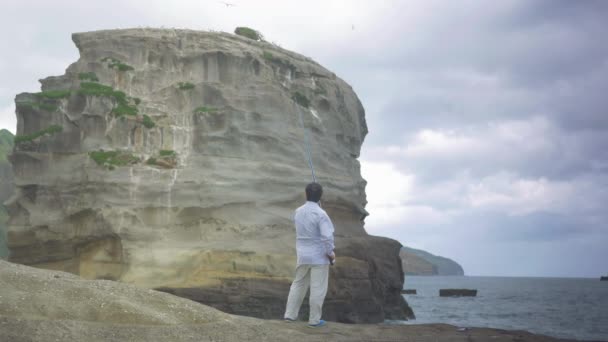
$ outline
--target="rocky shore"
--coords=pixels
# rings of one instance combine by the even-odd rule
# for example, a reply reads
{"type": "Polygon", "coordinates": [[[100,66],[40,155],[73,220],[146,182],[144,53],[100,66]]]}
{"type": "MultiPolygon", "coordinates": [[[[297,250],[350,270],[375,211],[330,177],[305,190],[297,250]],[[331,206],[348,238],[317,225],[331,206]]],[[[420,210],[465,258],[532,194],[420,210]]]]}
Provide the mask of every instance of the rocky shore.
{"type": "Polygon", "coordinates": [[[424,342],[493,341],[545,342],[568,341],[524,332],[481,328],[473,328],[461,331],[457,327],[443,324],[420,325],[346,324],[330,322],[326,328],[309,329],[305,322],[287,323],[280,320],[267,320],[228,314],[207,306],[180,297],[119,282],[106,280],[86,280],[69,273],[39,269],[7,262],[0,260],[0,336],[3,341],[23,342],[28,341],[230,341],[416,341],[424,342]]]}

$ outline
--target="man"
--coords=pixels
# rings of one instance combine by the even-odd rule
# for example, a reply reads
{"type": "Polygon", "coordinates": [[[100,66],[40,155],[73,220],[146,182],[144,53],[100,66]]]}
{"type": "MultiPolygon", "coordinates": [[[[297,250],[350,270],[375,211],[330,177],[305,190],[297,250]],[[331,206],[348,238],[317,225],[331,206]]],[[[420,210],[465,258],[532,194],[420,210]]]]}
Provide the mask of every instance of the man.
{"type": "Polygon", "coordinates": [[[313,328],[320,327],[326,324],[321,318],[323,302],[327,292],[329,264],[335,261],[334,244],[334,227],[329,217],[319,204],[323,191],[321,185],[317,183],[309,183],[305,189],[307,202],[296,210],[294,217],[296,232],[297,265],[295,278],[291,286],[286,307],[284,318],[286,322],[292,322],[297,319],[299,310],[310,285],[309,303],[310,309],[308,325],[313,328]]]}

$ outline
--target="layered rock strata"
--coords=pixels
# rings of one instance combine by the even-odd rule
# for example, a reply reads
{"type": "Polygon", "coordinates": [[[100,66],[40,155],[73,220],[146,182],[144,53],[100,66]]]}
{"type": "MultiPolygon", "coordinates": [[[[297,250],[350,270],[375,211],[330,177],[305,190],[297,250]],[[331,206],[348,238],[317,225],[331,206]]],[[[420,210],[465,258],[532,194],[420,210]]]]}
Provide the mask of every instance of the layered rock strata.
{"type": "Polygon", "coordinates": [[[17,191],[7,206],[10,214],[8,244],[14,262],[71,272],[90,279],[110,279],[163,290],[207,303],[226,311],[260,317],[281,317],[295,264],[293,210],[304,202],[303,187],[310,181],[304,133],[309,135],[311,154],[317,177],[325,189],[323,206],[335,222],[338,260],[331,273],[331,287],[325,311],[326,317],[345,322],[376,322],[413,316],[400,294],[403,282],[397,241],[367,236],[363,227],[365,192],[357,158],[367,130],[362,105],[349,85],[312,60],[267,43],[227,34],[179,30],[133,29],[80,33],[72,35],[81,57],[61,76],[42,79],[42,92],[16,96],[18,124],[12,161],[17,191]]]}

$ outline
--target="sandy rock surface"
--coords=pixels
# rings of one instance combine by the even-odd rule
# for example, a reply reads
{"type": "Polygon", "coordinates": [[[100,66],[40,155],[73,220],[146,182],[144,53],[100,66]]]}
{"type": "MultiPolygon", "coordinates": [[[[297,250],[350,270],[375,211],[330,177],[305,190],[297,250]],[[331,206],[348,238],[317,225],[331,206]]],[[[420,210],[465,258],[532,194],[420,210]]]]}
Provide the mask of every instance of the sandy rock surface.
{"type": "Polygon", "coordinates": [[[451,325],[415,325],[407,326],[329,323],[325,328],[309,329],[305,322],[287,323],[277,320],[266,320],[227,314],[207,306],[168,294],[108,280],[86,280],[64,272],[44,270],[0,261],[0,340],[5,341],[160,341],[284,341],[288,342],[305,341],[417,341],[425,342],[438,341],[505,341],[534,342],[567,341],[522,332],[475,328],[462,331],[451,325]]]}

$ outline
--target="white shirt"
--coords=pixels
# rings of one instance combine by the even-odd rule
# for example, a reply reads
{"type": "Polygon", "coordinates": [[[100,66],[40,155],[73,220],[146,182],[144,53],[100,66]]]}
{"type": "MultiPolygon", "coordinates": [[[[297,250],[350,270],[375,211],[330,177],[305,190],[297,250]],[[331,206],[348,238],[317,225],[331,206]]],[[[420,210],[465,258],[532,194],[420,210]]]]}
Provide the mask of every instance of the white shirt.
{"type": "Polygon", "coordinates": [[[322,265],[329,264],[329,255],[334,251],[334,227],[327,213],[315,202],[308,201],[303,205],[295,210],[294,217],[296,232],[297,265],[304,264],[322,265]]]}

